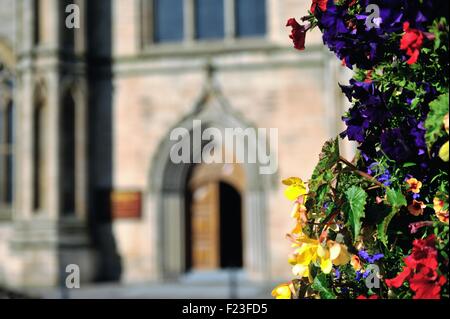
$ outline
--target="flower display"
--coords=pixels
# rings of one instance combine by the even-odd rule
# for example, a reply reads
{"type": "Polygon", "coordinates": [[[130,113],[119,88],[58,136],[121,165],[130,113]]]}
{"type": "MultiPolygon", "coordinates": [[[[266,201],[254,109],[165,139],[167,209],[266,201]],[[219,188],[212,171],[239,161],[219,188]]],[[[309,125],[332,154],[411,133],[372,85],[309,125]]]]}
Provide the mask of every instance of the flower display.
{"type": "Polygon", "coordinates": [[[288,289],[273,293],[275,297],[283,296],[291,298],[327,298],[380,299],[391,298],[436,299],[449,298],[448,275],[448,255],[449,227],[448,216],[449,104],[448,3],[436,0],[413,1],[405,0],[313,0],[309,14],[301,18],[304,26],[292,18],[287,22],[292,29],[291,37],[297,49],[305,50],[305,33],[316,26],[322,33],[323,43],[354,73],[350,82],[338,84],[351,105],[342,118],[346,128],[337,138],[326,142],[311,177],[307,182],[293,176],[283,181],[286,186],[285,195],[294,205],[291,213],[295,226],[288,236],[292,243],[293,252],[288,258],[294,277],[288,289]],[[339,152],[339,139],[347,139],[357,143],[357,154],[353,160],[344,158],[339,152]],[[379,6],[379,16],[373,17],[366,9],[369,4],[379,6]]]}

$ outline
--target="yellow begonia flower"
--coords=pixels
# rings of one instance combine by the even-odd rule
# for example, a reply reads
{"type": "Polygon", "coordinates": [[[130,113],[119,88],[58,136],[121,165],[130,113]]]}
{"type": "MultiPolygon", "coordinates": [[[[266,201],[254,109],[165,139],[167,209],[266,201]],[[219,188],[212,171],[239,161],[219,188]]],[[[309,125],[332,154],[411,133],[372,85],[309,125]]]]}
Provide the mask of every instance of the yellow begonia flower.
{"type": "Polygon", "coordinates": [[[311,262],[315,262],[317,258],[317,256],[318,242],[316,243],[305,243],[300,246],[300,248],[298,248],[296,252],[296,256],[297,264],[308,266],[311,262]]]}
{"type": "Polygon", "coordinates": [[[348,251],[346,246],[335,242],[329,241],[328,244],[330,247],[330,257],[334,265],[337,266],[344,265],[350,262],[351,256],[348,251]]]}
{"type": "Polygon", "coordinates": [[[328,274],[331,272],[332,268],[332,261],[330,257],[330,253],[327,247],[325,247],[321,245],[319,245],[317,251],[317,253],[320,258],[320,267],[323,273],[328,274]]]}
{"type": "Polygon", "coordinates": [[[297,236],[297,237],[301,234],[302,234],[303,229],[301,224],[299,223],[297,223],[294,229],[291,231],[292,235],[297,236]]]}
{"type": "Polygon", "coordinates": [[[300,204],[296,202],[295,203],[293,207],[292,206],[291,214],[291,218],[297,219],[299,218],[300,208],[300,204]]]}
{"type": "Polygon", "coordinates": [[[305,206],[306,205],[300,204],[302,203],[295,202],[291,212],[291,217],[297,220],[297,222],[301,224],[303,226],[305,226],[307,222],[307,210],[305,206]]]}
{"type": "Polygon", "coordinates": [[[271,295],[277,299],[291,299],[292,294],[290,286],[292,284],[288,283],[284,283],[286,284],[281,284],[276,287],[272,290],[272,291],[271,295]]]}
{"type": "Polygon", "coordinates": [[[291,265],[295,257],[296,263],[293,269],[294,275],[304,277],[309,277],[309,265],[312,263],[319,265],[323,273],[328,274],[332,271],[332,266],[335,265],[337,266],[347,264],[350,260],[350,255],[347,250],[346,246],[330,240],[325,243],[327,244],[320,244],[318,240],[309,238],[303,233],[298,237],[299,246],[296,250],[292,259],[291,257],[291,265]]]}
{"type": "Polygon", "coordinates": [[[349,254],[346,246],[336,242],[329,240],[325,246],[319,246],[318,253],[321,259],[320,265],[323,272],[327,274],[331,272],[333,265],[338,266],[347,264],[350,260],[350,254],[349,254]]]}
{"type": "Polygon", "coordinates": [[[309,277],[309,266],[302,265],[300,264],[296,264],[292,269],[294,276],[303,277],[309,277]]]}
{"type": "Polygon", "coordinates": [[[288,258],[288,263],[294,266],[295,264],[296,266],[296,255],[294,254],[290,254],[288,258]]]}
{"type": "Polygon", "coordinates": [[[449,141],[448,141],[440,148],[439,152],[439,156],[444,162],[448,162],[449,160],[449,141]]]}
{"type": "Polygon", "coordinates": [[[294,177],[290,177],[290,178],[283,180],[282,183],[288,187],[286,188],[284,193],[286,197],[287,198],[292,201],[297,199],[299,196],[307,194],[307,189],[305,184],[300,178],[294,177]]]}

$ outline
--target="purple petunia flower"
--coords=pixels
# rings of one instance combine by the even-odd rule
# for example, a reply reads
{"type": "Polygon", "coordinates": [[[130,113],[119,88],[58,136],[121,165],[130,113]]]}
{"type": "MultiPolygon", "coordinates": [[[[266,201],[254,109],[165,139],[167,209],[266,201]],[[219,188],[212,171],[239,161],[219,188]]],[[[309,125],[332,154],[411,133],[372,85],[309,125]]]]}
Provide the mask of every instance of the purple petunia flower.
{"type": "Polygon", "coordinates": [[[404,162],[412,155],[412,151],[410,146],[405,136],[400,128],[395,128],[393,129],[389,129],[382,132],[381,137],[381,146],[383,150],[390,158],[400,162],[404,162]]]}

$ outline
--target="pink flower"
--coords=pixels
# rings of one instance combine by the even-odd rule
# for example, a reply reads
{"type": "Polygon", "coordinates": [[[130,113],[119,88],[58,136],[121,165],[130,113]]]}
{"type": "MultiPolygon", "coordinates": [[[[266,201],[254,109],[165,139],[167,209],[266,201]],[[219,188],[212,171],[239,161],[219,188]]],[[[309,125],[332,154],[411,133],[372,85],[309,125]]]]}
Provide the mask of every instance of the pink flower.
{"type": "Polygon", "coordinates": [[[418,222],[409,224],[409,226],[411,234],[415,234],[419,229],[423,227],[432,226],[433,224],[433,222],[431,221],[420,221],[422,222],[418,222]]]}

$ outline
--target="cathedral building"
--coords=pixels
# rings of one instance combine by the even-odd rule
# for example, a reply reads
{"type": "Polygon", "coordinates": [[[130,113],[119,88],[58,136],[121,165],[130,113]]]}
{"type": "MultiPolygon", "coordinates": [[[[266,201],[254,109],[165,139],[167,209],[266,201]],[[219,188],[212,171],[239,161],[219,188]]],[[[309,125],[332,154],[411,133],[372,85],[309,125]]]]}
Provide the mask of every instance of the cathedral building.
{"type": "MultiPolygon", "coordinates": [[[[290,218],[290,202],[284,198],[280,180],[290,176],[310,177],[322,144],[342,130],[340,119],[346,106],[335,82],[345,82],[347,74],[323,46],[319,32],[307,33],[307,49],[301,52],[294,49],[288,37],[290,29],[285,27],[287,19],[294,16],[298,19],[310,8],[309,0],[0,0],[0,284],[9,287],[56,287],[63,282],[67,265],[79,265],[82,283],[113,281],[124,283],[149,282],[176,282],[185,278],[218,278],[229,268],[238,269],[242,280],[258,282],[282,280],[291,274],[287,259],[291,247],[284,236],[294,225],[290,218]],[[189,163],[175,163],[170,156],[174,143],[170,133],[179,127],[193,133],[196,121],[201,121],[201,132],[212,127],[223,133],[228,129],[277,129],[276,171],[263,175],[256,163],[245,162],[206,163],[194,160],[189,163]]],[[[191,143],[190,158],[198,158],[202,151],[191,143]]]]}

